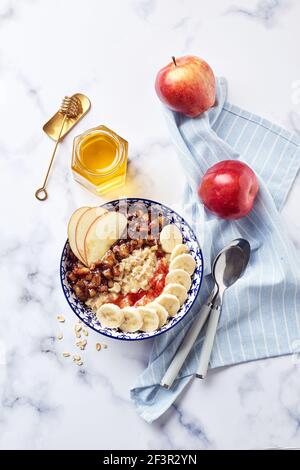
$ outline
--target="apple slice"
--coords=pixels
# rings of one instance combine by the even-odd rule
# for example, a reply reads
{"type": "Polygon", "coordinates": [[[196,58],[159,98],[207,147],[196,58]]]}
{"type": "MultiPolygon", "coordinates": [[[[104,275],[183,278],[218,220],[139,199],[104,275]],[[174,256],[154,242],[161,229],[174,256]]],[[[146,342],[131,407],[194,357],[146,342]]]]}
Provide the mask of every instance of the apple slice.
{"type": "Polygon", "coordinates": [[[85,246],[85,258],[89,266],[102,258],[107,251],[111,246],[114,243],[120,238],[127,225],[127,219],[122,213],[111,211],[104,215],[97,218],[92,224],[86,234],[84,246],[85,246]]]}
{"type": "Polygon", "coordinates": [[[78,221],[82,215],[90,209],[89,207],[80,207],[73,213],[69,221],[67,230],[69,242],[72,251],[77,258],[82,262],[83,262],[83,258],[82,260],[80,253],[78,251],[76,243],[76,228],[78,221]]]}
{"type": "Polygon", "coordinates": [[[94,208],[89,208],[89,210],[83,213],[78,220],[75,232],[75,236],[77,251],[79,254],[85,265],[87,265],[87,261],[85,257],[84,243],[86,234],[93,222],[99,217],[109,212],[101,207],[92,207],[94,208]]]}

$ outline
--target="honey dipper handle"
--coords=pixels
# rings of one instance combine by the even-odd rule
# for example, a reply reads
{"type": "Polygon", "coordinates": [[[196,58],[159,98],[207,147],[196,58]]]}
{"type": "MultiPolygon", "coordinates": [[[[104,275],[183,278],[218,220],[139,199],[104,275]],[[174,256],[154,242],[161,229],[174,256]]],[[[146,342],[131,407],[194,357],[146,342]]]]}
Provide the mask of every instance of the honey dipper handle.
{"type": "Polygon", "coordinates": [[[35,196],[38,200],[43,201],[47,199],[48,198],[48,194],[46,190],[46,187],[48,179],[52,166],[56,152],[62,133],[67,116],[65,113],[62,123],[60,131],[57,139],[55,145],[51,158],[45,178],[42,187],[38,189],[35,193],[35,196]]]}
{"type": "Polygon", "coordinates": [[[43,187],[41,188],[40,188],[35,192],[35,196],[38,200],[42,201],[47,199],[48,198],[48,194],[45,188],[43,187]]]}

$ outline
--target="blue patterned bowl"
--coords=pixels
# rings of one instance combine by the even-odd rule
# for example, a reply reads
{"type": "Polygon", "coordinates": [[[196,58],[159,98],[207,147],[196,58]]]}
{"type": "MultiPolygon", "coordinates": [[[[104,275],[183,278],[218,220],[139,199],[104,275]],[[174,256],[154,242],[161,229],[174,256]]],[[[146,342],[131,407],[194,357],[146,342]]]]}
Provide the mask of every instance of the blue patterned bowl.
{"type": "MultiPolygon", "coordinates": [[[[183,236],[183,240],[188,246],[196,262],[196,268],[193,275],[191,288],[188,293],[188,297],[176,315],[169,320],[168,323],[158,330],[151,332],[145,332],[127,333],[114,329],[102,327],[92,310],[77,298],[71,288],[67,279],[67,261],[70,248],[67,240],[63,249],[60,265],[60,275],[63,292],[70,307],[78,317],[82,321],[97,332],[109,337],[121,340],[142,340],[152,338],[168,331],[181,321],[191,308],[198,294],[202,282],[203,272],[203,257],[201,249],[194,233],[191,228],[182,217],[171,209],[161,204],[151,200],[139,198],[129,198],[123,201],[130,203],[142,202],[147,208],[154,204],[158,207],[161,212],[171,223],[175,223],[181,231],[183,236]]],[[[109,210],[112,210],[119,205],[120,200],[115,200],[102,205],[109,210]]]]}

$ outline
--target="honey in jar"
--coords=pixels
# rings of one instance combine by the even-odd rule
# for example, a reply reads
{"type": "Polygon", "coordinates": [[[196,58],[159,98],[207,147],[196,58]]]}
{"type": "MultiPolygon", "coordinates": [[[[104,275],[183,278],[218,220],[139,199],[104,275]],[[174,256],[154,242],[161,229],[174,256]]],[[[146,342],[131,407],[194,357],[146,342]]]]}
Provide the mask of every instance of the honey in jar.
{"type": "Polygon", "coordinates": [[[128,145],[127,141],[105,126],[101,126],[91,129],[80,135],[75,137],[74,141],[72,159],[72,168],[74,179],[89,189],[97,194],[101,194],[111,189],[115,189],[125,183],[127,166],[128,150],[128,145]]]}

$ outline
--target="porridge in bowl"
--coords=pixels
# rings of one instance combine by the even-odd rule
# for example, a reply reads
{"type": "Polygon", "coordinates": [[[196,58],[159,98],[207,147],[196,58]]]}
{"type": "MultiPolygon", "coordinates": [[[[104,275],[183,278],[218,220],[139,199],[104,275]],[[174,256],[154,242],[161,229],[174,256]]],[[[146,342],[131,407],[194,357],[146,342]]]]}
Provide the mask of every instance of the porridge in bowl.
{"type": "Polygon", "coordinates": [[[182,233],[176,224],[140,203],[135,202],[112,212],[102,208],[80,208],[73,215],[69,224],[69,242],[71,248],[67,262],[67,279],[76,297],[91,309],[102,326],[119,330],[123,332],[151,332],[161,328],[176,315],[187,298],[196,264],[194,257],[190,254],[188,246],[183,241],[182,233]]]}

